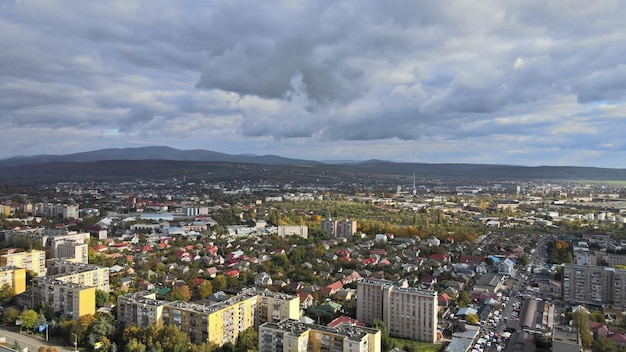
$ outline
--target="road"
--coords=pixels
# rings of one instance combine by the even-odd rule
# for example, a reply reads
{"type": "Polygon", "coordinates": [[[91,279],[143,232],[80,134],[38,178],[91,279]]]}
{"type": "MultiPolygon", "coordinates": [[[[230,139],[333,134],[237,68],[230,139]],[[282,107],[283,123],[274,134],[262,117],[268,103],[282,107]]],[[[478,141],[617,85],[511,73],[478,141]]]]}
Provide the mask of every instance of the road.
{"type": "Polygon", "coordinates": [[[23,333],[21,333],[7,329],[0,325],[0,336],[6,337],[6,342],[8,346],[12,346],[16,340],[22,348],[28,347],[28,352],[37,352],[40,347],[45,346],[52,346],[56,348],[59,352],[72,351],[74,350],[73,347],[69,347],[63,346],[57,344],[53,341],[45,341],[44,339],[23,333]]]}

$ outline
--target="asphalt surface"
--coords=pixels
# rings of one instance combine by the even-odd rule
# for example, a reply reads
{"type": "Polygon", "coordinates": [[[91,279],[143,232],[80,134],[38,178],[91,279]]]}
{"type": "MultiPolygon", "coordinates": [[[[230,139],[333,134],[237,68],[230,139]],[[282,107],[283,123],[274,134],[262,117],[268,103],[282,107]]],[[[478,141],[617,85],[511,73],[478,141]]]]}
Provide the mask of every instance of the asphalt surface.
{"type": "Polygon", "coordinates": [[[4,326],[0,326],[0,336],[6,337],[6,342],[7,346],[12,347],[16,340],[23,349],[27,347],[29,352],[37,352],[40,347],[47,346],[51,346],[56,348],[59,352],[70,351],[74,351],[74,348],[60,345],[54,341],[47,341],[43,338],[38,335],[31,335],[27,333],[21,333],[8,329],[4,326]]]}

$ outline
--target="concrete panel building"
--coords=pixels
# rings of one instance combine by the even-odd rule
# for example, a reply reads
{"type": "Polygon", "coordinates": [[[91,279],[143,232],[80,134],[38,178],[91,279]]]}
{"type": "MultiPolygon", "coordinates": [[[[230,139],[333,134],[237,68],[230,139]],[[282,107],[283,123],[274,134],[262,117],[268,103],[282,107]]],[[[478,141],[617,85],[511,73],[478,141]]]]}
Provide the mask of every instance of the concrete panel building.
{"type": "Polygon", "coordinates": [[[0,266],[13,266],[25,269],[37,274],[37,276],[42,277],[46,275],[46,256],[45,251],[37,250],[32,250],[27,252],[19,252],[0,255],[0,266]]]}
{"type": "Polygon", "coordinates": [[[349,238],[353,237],[356,232],[357,226],[357,222],[353,220],[341,220],[323,219],[320,225],[321,231],[325,231],[329,233],[332,237],[344,237],[349,238]]]}
{"type": "Polygon", "coordinates": [[[437,339],[437,318],[438,296],[436,291],[430,291],[398,285],[391,281],[371,279],[362,279],[357,286],[357,320],[370,325],[376,320],[382,320],[387,326],[390,336],[434,343],[437,339]]]}
{"type": "Polygon", "coordinates": [[[266,322],[260,326],[258,335],[259,339],[258,346],[260,352],[323,352],[327,351],[342,352],[381,352],[381,334],[379,330],[370,328],[360,327],[349,324],[341,324],[335,327],[329,327],[321,325],[303,323],[293,319],[287,319],[277,323],[266,322]]]}
{"type": "Polygon", "coordinates": [[[622,270],[608,267],[604,267],[568,264],[563,264],[562,289],[563,300],[570,303],[582,304],[605,305],[610,305],[623,308],[626,308],[626,270],[622,270]]]}
{"type": "Polygon", "coordinates": [[[26,269],[20,268],[13,266],[2,266],[0,269],[0,289],[3,285],[7,284],[14,289],[15,294],[20,294],[26,291],[26,269]]]}

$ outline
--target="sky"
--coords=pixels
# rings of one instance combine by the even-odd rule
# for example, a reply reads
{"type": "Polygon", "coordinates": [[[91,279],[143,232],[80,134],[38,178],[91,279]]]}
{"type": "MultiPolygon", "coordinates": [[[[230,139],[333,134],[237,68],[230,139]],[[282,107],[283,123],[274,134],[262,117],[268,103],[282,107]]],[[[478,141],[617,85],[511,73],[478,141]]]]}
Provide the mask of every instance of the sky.
{"type": "Polygon", "coordinates": [[[204,149],[233,154],[269,154],[313,160],[357,160],[378,159],[407,162],[593,166],[626,169],[626,1],[527,0],[391,1],[371,0],[214,1],[206,0],[94,1],[0,0],[0,159],[20,155],[63,154],[108,148],[168,146],[180,149],[204,149]]]}

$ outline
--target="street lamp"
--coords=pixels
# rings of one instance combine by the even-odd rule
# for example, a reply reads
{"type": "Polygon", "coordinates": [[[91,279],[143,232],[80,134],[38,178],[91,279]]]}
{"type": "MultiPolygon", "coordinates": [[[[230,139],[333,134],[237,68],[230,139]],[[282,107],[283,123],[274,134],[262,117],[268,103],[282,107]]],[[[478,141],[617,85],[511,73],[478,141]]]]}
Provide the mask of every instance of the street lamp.
{"type": "Polygon", "coordinates": [[[75,348],[74,352],[78,352],[77,347],[77,334],[73,333],[70,334],[73,335],[75,339],[74,340],[74,344],[75,348]]]}

